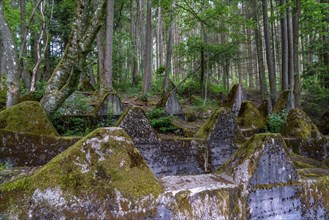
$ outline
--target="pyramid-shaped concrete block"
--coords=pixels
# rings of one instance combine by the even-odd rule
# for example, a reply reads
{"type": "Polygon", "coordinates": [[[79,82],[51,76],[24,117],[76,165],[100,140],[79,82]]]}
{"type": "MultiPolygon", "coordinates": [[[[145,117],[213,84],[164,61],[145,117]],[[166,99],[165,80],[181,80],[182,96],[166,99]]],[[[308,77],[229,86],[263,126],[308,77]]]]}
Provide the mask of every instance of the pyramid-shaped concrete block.
{"type": "Polygon", "coordinates": [[[119,117],[124,111],[124,106],[120,98],[116,93],[112,92],[110,93],[108,93],[103,96],[99,105],[95,108],[94,113],[98,116],[104,117],[105,116],[110,116],[119,117]]]}
{"type": "Polygon", "coordinates": [[[195,135],[195,137],[201,138],[209,140],[216,140],[233,142],[237,142],[242,141],[244,140],[242,136],[241,132],[236,122],[235,116],[233,114],[228,108],[221,107],[213,113],[212,114],[208,120],[204,123],[195,135]]]}
{"type": "Polygon", "coordinates": [[[293,109],[289,111],[286,123],[282,129],[281,133],[286,140],[287,145],[296,153],[304,156],[318,160],[324,160],[328,156],[329,142],[322,134],[317,127],[303,110],[299,109],[293,109]]]}
{"type": "Polygon", "coordinates": [[[184,117],[183,113],[182,108],[177,97],[177,94],[174,92],[170,93],[165,94],[156,106],[156,107],[160,108],[164,108],[165,112],[170,115],[174,115],[180,117],[184,117]]]}
{"type": "Polygon", "coordinates": [[[199,130],[194,137],[205,139],[207,140],[209,147],[211,162],[211,170],[213,171],[221,165],[236,151],[237,147],[236,143],[243,142],[244,139],[238,126],[236,122],[235,116],[229,108],[220,108],[215,111],[199,130]]]}
{"type": "Polygon", "coordinates": [[[244,101],[241,106],[241,108],[237,118],[237,123],[243,128],[265,128],[266,126],[266,120],[256,107],[251,101],[244,101]]]}
{"type": "Polygon", "coordinates": [[[296,170],[290,157],[284,141],[280,134],[274,134],[267,133],[263,134],[256,134],[248,141],[236,151],[234,155],[218,170],[218,172],[230,177],[237,183],[251,186],[260,185],[275,184],[292,182],[298,180],[298,175],[296,170]]]}
{"type": "Polygon", "coordinates": [[[247,96],[244,90],[243,89],[241,84],[235,84],[232,88],[227,96],[227,97],[223,104],[224,107],[227,107],[231,109],[235,116],[237,116],[240,110],[240,109],[242,102],[246,100],[247,98],[247,96]]]}
{"type": "Polygon", "coordinates": [[[155,131],[152,127],[148,119],[145,114],[145,113],[141,108],[137,107],[130,107],[125,111],[119,119],[116,124],[117,127],[120,127],[124,129],[132,139],[135,144],[158,144],[160,140],[155,131]]]}
{"type": "Polygon", "coordinates": [[[53,159],[32,176],[14,182],[10,182],[0,186],[0,213],[6,219],[12,219],[11,212],[19,219],[29,218],[34,219],[71,219],[73,215],[83,219],[129,219],[138,217],[144,219],[151,215],[157,207],[152,207],[154,199],[162,192],[162,188],[127,134],[122,128],[112,127],[97,129],[53,159]],[[11,201],[5,203],[1,201],[11,201]]]}
{"type": "Polygon", "coordinates": [[[289,90],[284,90],[280,95],[276,103],[273,108],[273,113],[279,113],[282,111],[284,111],[288,113],[291,109],[295,108],[295,100],[293,92],[289,90]]]}

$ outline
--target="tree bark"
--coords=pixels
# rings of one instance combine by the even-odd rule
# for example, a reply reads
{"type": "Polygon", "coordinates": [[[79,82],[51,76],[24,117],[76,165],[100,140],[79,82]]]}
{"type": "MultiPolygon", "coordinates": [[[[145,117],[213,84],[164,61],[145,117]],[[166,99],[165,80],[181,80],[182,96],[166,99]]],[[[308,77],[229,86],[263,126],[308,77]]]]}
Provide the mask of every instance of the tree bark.
{"type": "Polygon", "coordinates": [[[293,90],[294,86],[294,67],[293,60],[294,62],[293,44],[293,31],[291,14],[291,10],[290,6],[287,10],[287,25],[288,43],[288,89],[293,90]]]}
{"type": "Polygon", "coordinates": [[[88,8],[88,1],[78,0],[76,7],[76,17],[74,22],[72,25],[72,29],[69,41],[65,50],[64,55],[54,71],[48,82],[43,98],[40,102],[43,107],[48,114],[54,113],[61,105],[75,90],[77,86],[84,62],[85,62],[87,54],[91,51],[94,39],[102,25],[102,19],[105,13],[107,0],[100,0],[100,1],[96,8],[92,18],[89,15],[84,9],[88,8]]]}
{"type": "Polygon", "coordinates": [[[270,96],[272,103],[275,103],[276,101],[276,84],[275,67],[273,61],[273,54],[272,50],[274,50],[274,48],[271,48],[270,31],[268,18],[267,5],[267,0],[262,0],[263,16],[264,33],[266,50],[266,57],[268,69],[269,79],[270,91],[271,95],[270,96]]]}
{"type": "Polygon", "coordinates": [[[18,66],[18,60],[15,48],[15,44],[12,32],[3,14],[3,9],[0,5],[0,38],[2,42],[4,51],[0,56],[4,56],[4,61],[5,68],[7,72],[7,93],[6,106],[9,107],[14,105],[18,103],[20,92],[20,76],[18,66]]]}
{"type": "Polygon", "coordinates": [[[106,91],[112,92],[113,91],[112,68],[112,58],[113,38],[113,29],[114,9],[114,0],[108,0],[107,7],[106,29],[105,53],[104,68],[104,76],[105,82],[101,83],[101,94],[102,94],[106,91]]]}
{"type": "Polygon", "coordinates": [[[173,37],[174,27],[174,14],[175,4],[175,0],[172,0],[170,16],[170,25],[168,35],[167,49],[166,64],[165,74],[164,83],[164,87],[163,89],[165,93],[167,93],[169,88],[169,76],[172,71],[172,52],[174,36],[173,37]]]}
{"type": "MultiPolygon", "coordinates": [[[[282,63],[281,76],[282,90],[287,90],[288,88],[288,41],[287,24],[287,20],[286,13],[284,10],[281,15],[280,23],[281,25],[281,49],[282,63]]],[[[280,0],[280,6],[282,6],[285,4],[285,0],[280,0]]]]}
{"type": "Polygon", "coordinates": [[[263,47],[260,30],[259,26],[258,13],[258,7],[257,0],[253,0],[253,4],[252,2],[253,8],[253,20],[254,20],[256,24],[254,29],[255,35],[256,46],[257,52],[258,63],[259,79],[260,88],[262,96],[262,97],[264,100],[267,96],[267,87],[266,83],[265,70],[263,56],[263,47]]]}
{"type": "Polygon", "coordinates": [[[144,65],[143,87],[142,94],[144,96],[151,90],[152,86],[152,44],[153,46],[152,37],[152,27],[151,22],[152,24],[151,9],[151,0],[147,0],[147,8],[146,25],[146,29],[145,46],[144,65]]]}
{"type": "Polygon", "coordinates": [[[293,48],[294,62],[293,60],[294,66],[294,90],[295,102],[295,106],[296,108],[300,108],[301,104],[301,84],[300,79],[299,60],[299,55],[298,51],[299,45],[299,21],[301,10],[301,4],[300,0],[295,0],[295,4],[293,18],[293,48]]]}

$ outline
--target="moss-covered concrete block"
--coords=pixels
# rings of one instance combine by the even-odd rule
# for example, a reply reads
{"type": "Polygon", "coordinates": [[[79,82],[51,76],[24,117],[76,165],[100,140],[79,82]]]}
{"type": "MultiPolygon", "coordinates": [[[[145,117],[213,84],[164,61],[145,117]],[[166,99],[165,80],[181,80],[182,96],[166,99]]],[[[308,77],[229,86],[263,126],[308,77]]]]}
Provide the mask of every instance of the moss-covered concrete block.
{"type": "Polygon", "coordinates": [[[259,128],[259,129],[267,127],[266,126],[266,120],[253,103],[249,101],[244,101],[241,106],[240,111],[237,118],[237,123],[243,128],[259,128]]]}
{"type": "Polygon", "coordinates": [[[93,112],[96,115],[99,117],[109,117],[111,116],[118,117],[124,112],[125,108],[120,98],[115,92],[110,92],[112,93],[107,93],[102,97],[100,102],[98,106],[96,106],[93,112]]]}
{"type": "Polygon", "coordinates": [[[234,184],[216,175],[209,174],[205,175],[181,176],[170,176],[162,178],[161,181],[164,186],[165,191],[160,201],[156,219],[210,219],[246,219],[246,201],[241,194],[241,188],[234,184]]]}
{"type": "Polygon", "coordinates": [[[245,92],[240,84],[235,84],[232,88],[224,101],[223,106],[226,107],[230,108],[235,116],[237,116],[240,110],[240,109],[242,102],[246,100],[247,98],[247,96],[245,92]]]}
{"type": "Polygon", "coordinates": [[[0,130],[0,162],[7,162],[14,166],[34,166],[43,165],[50,161],[54,157],[75,143],[81,138],[77,137],[61,137],[47,136],[30,133],[8,131],[4,130],[0,130]]]}
{"type": "Polygon", "coordinates": [[[116,125],[117,126],[122,128],[128,133],[135,144],[158,144],[160,139],[155,131],[152,127],[145,113],[141,108],[137,107],[131,107],[126,109],[117,122],[116,125]]]}
{"type": "Polygon", "coordinates": [[[255,185],[266,184],[270,184],[287,183],[298,179],[297,171],[295,170],[284,141],[280,134],[275,134],[266,133],[262,134],[256,134],[235,152],[233,156],[222,166],[221,166],[217,172],[230,176],[236,183],[255,186],[255,185]]]}
{"type": "Polygon", "coordinates": [[[196,139],[192,138],[175,138],[171,139],[161,139],[160,149],[158,153],[158,157],[153,160],[159,166],[154,170],[157,170],[156,175],[158,176],[181,175],[203,174],[204,173],[209,172],[209,155],[207,142],[203,140],[196,139]]]}
{"type": "Polygon", "coordinates": [[[279,113],[283,111],[287,112],[288,113],[291,109],[295,108],[295,101],[293,92],[289,90],[284,90],[280,95],[276,103],[273,107],[273,113],[279,113]]]}
{"type": "Polygon", "coordinates": [[[171,93],[164,94],[162,98],[156,106],[158,108],[163,108],[167,114],[177,116],[183,119],[184,119],[184,114],[182,110],[182,108],[177,97],[177,93],[173,92],[171,93]]]}
{"type": "Polygon", "coordinates": [[[323,136],[316,126],[303,110],[299,109],[293,109],[289,111],[289,112],[286,123],[282,129],[281,134],[285,137],[289,137],[303,139],[311,139],[309,138],[319,139],[323,137],[323,136]]]}
{"type": "Polygon", "coordinates": [[[63,218],[68,219],[72,218],[119,219],[142,219],[153,215],[156,209],[155,199],[163,190],[128,135],[120,128],[102,128],[94,131],[84,138],[53,159],[33,176],[13,182],[0,185],[0,212],[4,218],[13,218],[24,219],[31,218],[35,219],[54,218],[58,219],[63,218]]]}
{"type": "Polygon", "coordinates": [[[47,116],[46,113],[38,102],[27,101],[16,105],[6,109],[0,112],[0,129],[3,130],[21,132],[26,132],[33,133],[41,135],[54,136],[59,136],[56,130],[47,116]]]}
{"type": "Polygon", "coordinates": [[[328,156],[329,142],[321,133],[317,127],[307,115],[307,114],[300,109],[291,109],[288,115],[287,121],[283,128],[281,132],[284,137],[286,138],[286,142],[289,148],[291,148],[295,153],[318,160],[324,160],[328,156]]]}
{"type": "Polygon", "coordinates": [[[215,111],[210,117],[202,126],[198,131],[194,137],[206,139],[208,143],[211,161],[211,170],[213,171],[217,169],[221,165],[234,153],[237,148],[237,143],[240,143],[244,141],[244,138],[236,122],[235,116],[229,108],[224,108],[222,107],[215,111]]]}

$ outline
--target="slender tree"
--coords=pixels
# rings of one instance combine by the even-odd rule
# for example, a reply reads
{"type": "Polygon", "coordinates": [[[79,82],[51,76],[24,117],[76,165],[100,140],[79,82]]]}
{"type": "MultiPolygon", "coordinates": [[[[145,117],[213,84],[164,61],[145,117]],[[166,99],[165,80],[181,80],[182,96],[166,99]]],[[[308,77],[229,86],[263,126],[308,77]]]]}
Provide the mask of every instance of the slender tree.
{"type": "Polygon", "coordinates": [[[100,78],[104,79],[100,82],[101,84],[101,93],[105,93],[103,92],[106,91],[112,92],[113,88],[112,73],[112,58],[113,38],[113,29],[114,9],[114,0],[108,0],[107,7],[106,28],[106,33],[105,50],[104,71],[104,73],[99,73],[105,75],[100,78]]]}
{"type": "Polygon", "coordinates": [[[151,22],[152,24],[151,7],[152,3],[151,0],[147,0],[147,6],[146,25],[146,29],[145,46],[144,63],[144,67],[143,86],[142,94],[144,97],[147,93],[147,92],[151,90],[152,86],[152,44],[153,46],[152,37],[152,27],[151,22]]]}
{"type": "Polygon", "coordinates": [[[276,102],[276,84],[275,67],[273,61],[273,54],[272,50],[274,50],[274,48],[271,48],[270,31],[268,17],[268,13],[267,0],[262,0],[263,16],[264,34],[266,50],[266,57],[268,69],[269,77],[269,81],[272,104],[276,102]]]}
{"type": "Polygon", "coordinates": [[[0,6],[0,41],[3,45],[4,52],[0,55],[4,57],[3,60],[4,60],[3,64],[7,73],[7,93],[6,106],[9,107],[14,105],[18,103],[20,92],[20,76],[18,66],[18,60],[16,52],[14,39],[13,34],[4,16],[3,12],[3,8],[4,7],[0,6]]]}

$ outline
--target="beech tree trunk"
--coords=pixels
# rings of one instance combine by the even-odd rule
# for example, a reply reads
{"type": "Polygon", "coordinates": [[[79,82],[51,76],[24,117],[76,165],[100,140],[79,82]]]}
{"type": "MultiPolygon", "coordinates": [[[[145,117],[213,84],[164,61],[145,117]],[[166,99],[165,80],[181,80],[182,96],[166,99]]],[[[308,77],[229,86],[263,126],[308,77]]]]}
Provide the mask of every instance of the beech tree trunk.
{"type": "Polygon", "coordinates": [[[3,14],[3,9],[0,5],[0,39],[3,46],[3,50],[1,54],[3,57],[3,64],[7,74],[7,93],[6,106],[9,107],[14,105],[18,103],[20,92],[20,76],[18,66],[18,62],[13,35],[9,26],[3,14]]]}
{"type": "Polygon", "coordinates": [[[98,32],[102,25],[102,19],[105,13],[107,0],[100,0],[94,12],[88,12],[88,0],[78,0],[76,6],[76,11],[75,20],[72,26],[71,34],[63,57],[57,66],[48,82],[44,95],[40,103],[48,114],[54,113],[62,104],[76,89],[82,69],[84,63],[88,54],[92,48],[93,42],[98,32]],[[89,16],[93,13],[93,17],[89,16]]]}

